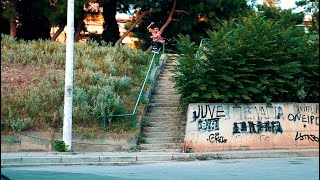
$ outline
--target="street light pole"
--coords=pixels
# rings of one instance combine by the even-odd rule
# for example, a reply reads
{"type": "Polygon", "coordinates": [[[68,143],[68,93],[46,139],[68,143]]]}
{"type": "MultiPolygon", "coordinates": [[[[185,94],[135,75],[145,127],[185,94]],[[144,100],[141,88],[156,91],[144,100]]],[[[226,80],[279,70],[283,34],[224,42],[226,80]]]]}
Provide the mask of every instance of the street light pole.
{"type": "Polygon", "coordinates": [[[64,101],[64,109],[63,130],[63,140],[66,145],[68,150],[71,150],[72,144],[72,110],[73,88],[73,65],[74,55],[73,57],[74,51],[73,52],[74,46],[74,0],[68,0],[67,11],[67,30],[66,49],[66,53],[65,74],[65,80],[64,101]]]}

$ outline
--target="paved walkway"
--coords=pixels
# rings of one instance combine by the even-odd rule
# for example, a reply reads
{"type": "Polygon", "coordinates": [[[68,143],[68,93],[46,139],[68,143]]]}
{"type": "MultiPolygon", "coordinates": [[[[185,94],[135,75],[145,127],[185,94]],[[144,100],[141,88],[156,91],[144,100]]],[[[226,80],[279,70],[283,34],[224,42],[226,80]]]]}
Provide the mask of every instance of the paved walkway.
{"type": "Polygon", "coordinates": [[[215,159],[233,159],[256,158],[277,158],[300,157],[319,157],[319,149],[298,149],[294,150],[278,150],[234,151],[208,152],[206,153],[190,153],[168,152],[31,152],[1,153],[1,167],[24,166],[37,166],[60,165],[125,165],[130,164],[153,163],[157,162],[180,161],[208,160],[215,159]]]}

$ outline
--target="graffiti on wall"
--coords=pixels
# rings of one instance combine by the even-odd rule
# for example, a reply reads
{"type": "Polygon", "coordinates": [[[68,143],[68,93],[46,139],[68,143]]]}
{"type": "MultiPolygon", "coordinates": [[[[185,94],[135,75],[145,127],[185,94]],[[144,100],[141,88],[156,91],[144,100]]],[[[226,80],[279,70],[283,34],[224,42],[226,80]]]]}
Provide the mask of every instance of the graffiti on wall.
{"type": "Polygon", "coordinates": [[[211,132],[209,131],[219,130],[219,121],[221,117],[225,117],[225,114],[223,109],[222,106],[198,105],[198,109],[195,111],[193,111],[193,122],[197,120],[198,120],[198,130],[201,131],[206,131],[211,132]]]}
{"type": "Polygon", "coordinates": [[[236,106],[232,107],[234,114],[235,117],[232,118],[243,120],[256,121],[275,119],[281,119],[284,115],[283,111],[281,106],[270,106],[272,107],[266,106],[255,106],[239,107],[236,106]]]}
{"type": "Polygon", "coordinates": [[[201,131],[207,131],[209,132],[215,130],[219,130],[219,118],[215,118],[211,119],[199,119],[198,122],[198,130],[201,131]]]}
{"type": "MultiPolygon", "coordinates": [[[[290,114],[292,113],[288,114],[288,119],[289,121],[293,121],[294,122],[299,121],[310,124],[317,124],[315,125],[319,126],[319,117],[313,115],[301,114],[290,114]]],[[[306,128],[306,125],[305,126],[306,128]]]]}
{"type": "Polygon", "coordinates": [[[255,148],[257,147],[262,149],[290,147],[295,148],[299,146],[308,148],[318,146],[319,140],[319,110],[319,106],[315,103],[272,103],[272,107],[264,103],[253,103],[245,104],[241,103],[237,104],[231,103],[200,103],[189,106],[188,115],[188,120],[186,128],[186,141],[194,142],[194,147],[199,146],[198,148],[203,150],[231,149],[255,148]]]}
{"type": "Polygon", "coordinates": [[[253,121],[250,121],[246,122],[239,122],[241,123],[234,122],[233,125],[233,134],[240,133],[256,133],[267,132],[278,133],[282,133],[283,131],[281,125],[279,121],[270,121],[272,122],[267,121],[263,123],[264,122],[259,121],[255,124],[253,121]]]}
{"type": "Polygon", "coordinates": [[[295,141],[300,140],[309,140],[317,142],[319,142],[319,137],[316,136],[311,134],[303,134],[300,132],[301,133],[297,132],[296,131],[295,141]]]}
{"type": "Polygon", "coordinates": [[[198,105],[198,109],[197,111],[193,111],[193,121],[195,121],[199,118],[217,118],[225,117],[225,113],[223,108],[222,106],[218,106],[202,105],[198,105]]]}
{"type": "Polygon", "coordinates": [[[210,134],[208,139],[206,140],[212,143],[226,143],[227,142],[227,138],[226,140],[223,136],[219,136],[219,133],[217,132],[213,134],[210,134]]]}
{"type": "Polygon", "coordinates": [[[317,114],[319,113],[319,107],[318,105],[316,106],[297,106],[298,110],[298,113],[289,113],[288,116],[288,120],[294,122],[300,121],[304,123],[304,127],[306,127],[306,124],[314,124],[318,126],[319,126],[319,116],[312,115],[314,111],[316,115],[317,114]]]}
{"type": "MultiPolygon", "coordinates": [[[[233,134],[240,133],[259,133],[263,132],[282,133],[283,131],[280,121],[276,121],[276,119],[281,119],[284,115],[282,108],[279,106],[275,107],[259,106],[249,106],[244,108],[233,106],[233,110],[238,117],[231,117],[231,119],[241,119],[243,122],[233,122],[233,134]],[[262,120],[267,120],[264,122],[260,121],[262,120]]],[[[218,106],[212,105],[198,105],[195,111],[193,111],[192,122],[198,121],[198,130],[203,132],[207,131],[209,132],[219,130],[219,122],[221,118],[226,117],[225,111],[222,106],[216,105],[218,106]]]]}

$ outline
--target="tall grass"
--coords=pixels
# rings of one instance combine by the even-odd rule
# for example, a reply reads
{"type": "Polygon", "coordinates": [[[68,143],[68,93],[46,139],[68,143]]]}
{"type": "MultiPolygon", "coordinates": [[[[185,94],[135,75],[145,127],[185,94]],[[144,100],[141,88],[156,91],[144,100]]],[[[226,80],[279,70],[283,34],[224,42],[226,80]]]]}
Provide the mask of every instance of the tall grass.
{"type": "MultiPolygon", "coordinates": [[[[64,83],[65,49],[65,44],[45,40],[27,41],[13,39],[8,36],[2,35],[1,44],[1,71],[1,88],[1,129],[10,129],[10,120],[15,119],[33,121],[28,127],[33,130],[44,130],[51,128],[61,131],[63,118],[64,83]],[[29,67],[28,77],[23,78],[33,79],[31,84],[17,88],[13,88],[12,84],[5,80],[2,75],[4,72],[10,75],[10,70],[17,67],[29,67]]],[[[94,128],[102,128],[102,121],[97,120],[98,115],[118,113],[131,113],[134,107],[136,99],[151,59],[151,54],[139,50],[135,50],[122,46],[117,47],[105,46],[100,46],[93,42],[86,43],[75,43],[74,50],[74,84],[73,107],[73,127],[94,128]]],[[[117,123],[117,128],[129,129],[130,124],[126,122],[122,126],[117,123]]]]}

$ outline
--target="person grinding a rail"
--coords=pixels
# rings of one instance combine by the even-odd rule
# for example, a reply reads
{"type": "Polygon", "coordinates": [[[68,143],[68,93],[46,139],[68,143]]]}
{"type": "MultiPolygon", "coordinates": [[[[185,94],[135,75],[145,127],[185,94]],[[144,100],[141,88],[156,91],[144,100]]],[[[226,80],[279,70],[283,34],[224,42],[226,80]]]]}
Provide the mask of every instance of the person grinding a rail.
{"type": "Polygon", "coordinates": [[[164,44],[164,40],[161,36],[161,32],[158,27],[152,28],[151,27],[154,23],[155,22],[151,22],[147,27],[147,29],[151,34],[150,38],[152,38],[152,44],[153,48],[152,52],[156,52],[157,53],[161,49],[163,42],[164,44]]]}

